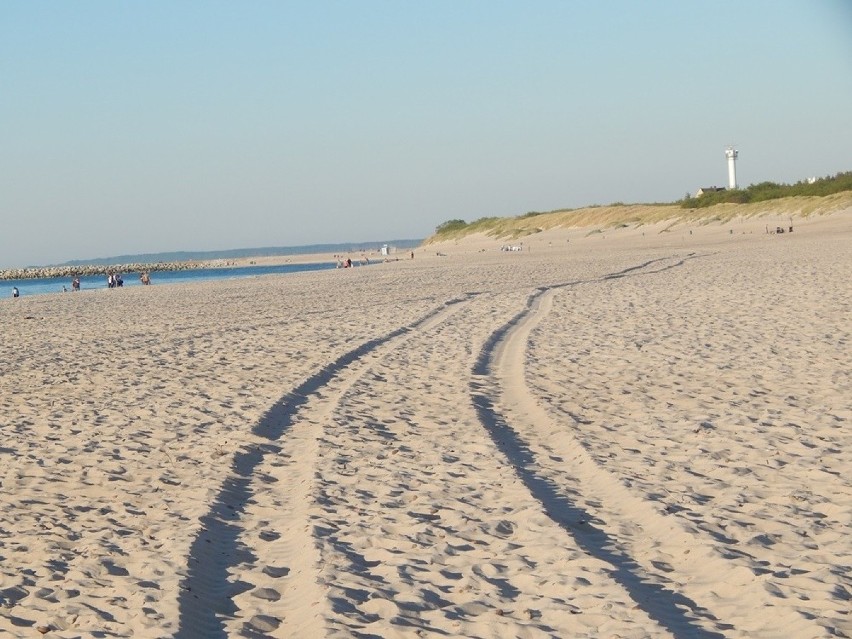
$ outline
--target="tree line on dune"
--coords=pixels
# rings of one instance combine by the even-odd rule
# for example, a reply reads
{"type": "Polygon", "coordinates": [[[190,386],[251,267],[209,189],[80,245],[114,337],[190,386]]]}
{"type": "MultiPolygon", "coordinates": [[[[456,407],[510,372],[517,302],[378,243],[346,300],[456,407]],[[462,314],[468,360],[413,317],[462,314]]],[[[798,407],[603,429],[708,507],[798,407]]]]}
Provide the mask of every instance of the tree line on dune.
{"type": "MultiPolygon", "coordinates": [[[[691,196],[688,192],[682,200],[669,203],[654,203],[655,206],[678,206],[684,209],[708,208],[723,203],[745,204],[799,196],[823,197],[843,192],[852,191],[852,171],[816,179],[800,181],[794,184],[784,184],[767,181],[751,185],[742,189],[725,189],[705,193],[699,196],[691,196]]],[[[505,224],[509,219],[497,217],[484,217],[469,223],[461,219],[448,220],[437,226],[434,235],[428,240],[438,241],[477,232],[493,232],[497,227],[505,224]]],[[[531,211],[514,219],[529,218],[547,214],[569,212],[571,208],[545,212],[531,211]]],[[[608,206],[613,207],[626,206],[621,201],[608,206]]],[[[597,204],[585,208],[599,208],[597,204]]],[[[529,229],[524,229],[526,233],[533,232],[529,229]]]]}

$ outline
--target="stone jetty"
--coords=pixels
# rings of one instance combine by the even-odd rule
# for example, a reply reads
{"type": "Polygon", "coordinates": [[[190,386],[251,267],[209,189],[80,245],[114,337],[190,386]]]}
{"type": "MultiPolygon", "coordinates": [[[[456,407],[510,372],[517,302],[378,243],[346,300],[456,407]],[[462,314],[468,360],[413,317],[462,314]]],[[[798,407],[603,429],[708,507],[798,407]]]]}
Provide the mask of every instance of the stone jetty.
{"type": "Polygon", "coordinates": [[[0,280],[34,279],[49,278],[103,276],[113,273],[119,273],[123,274],[147,272],[192,270],[202,268],[212,268],[232,266],[233,262],[222,260],[199,262],[195,261],[175,262],[140,263],[101,265],[89,265],[33,267],[0,270],[0,280]]]}

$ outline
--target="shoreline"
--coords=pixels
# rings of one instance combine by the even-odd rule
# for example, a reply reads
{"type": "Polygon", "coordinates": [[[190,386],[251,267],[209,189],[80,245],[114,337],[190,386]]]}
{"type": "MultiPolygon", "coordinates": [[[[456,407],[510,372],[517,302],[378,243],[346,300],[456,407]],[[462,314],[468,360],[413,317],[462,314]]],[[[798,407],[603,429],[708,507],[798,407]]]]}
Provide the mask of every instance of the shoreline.
{"type": "Polygon", "coordinates": [[[722,228],[741,234],[746,227],[751,234],[762,225],[766,230],[809,223],[848,212],[849,193],[842,193],[820,198],[793,198],[783,201],[780,210],[772,207],[777,204],[774,200],[746,205],[718,205],[712,209],[676,210],[668,206],[668,216],[659,219],[658,205],[630,205],[581,209],[565,212],[542,213],[528,220],[507,218],[507,222],[517,222],[525,234],[513,239],[503,235],[476,234],[446,239],[425,238],[419,246],[395,250],[389,257],[377,251],[343,251],[339,254],[311,252],[249,257],[181,261],[120,263],[105,265],[52,266],[0,269],[0,281],[79,276],[104,276],[110,273],[129,273],[171,271],[263,265],[300,264],[334,262],[341,258],[366,255],[371,261],[390,259],[399,260],[413,252],[424,255],[463,243],[468,246],[480,239],[489,246],[513,245],[540,246],[543,234],[549,242],[578,240],[593,234],[603,236],[638,230],[652,234],[671,233],[675,235],[684,230],[722,228]],[[642,221],[641,210],[647,210],[648,221],[642,221]],[[523,226],[530,223],[543,224],[539,227],[523,226]],[[572,219],[580,221],[576,226],[572,219]]]}
{"type": "Polygon", "coordinates": [[[63,278],[105,276],[111,273],[127,274],[132,273],[173,271],[178,272],[205,269],[249,267],[253,265],[262,264],[278,265],[291,263],[302,264],[333,262],[329,257],[317,254],[274,256],[266,258],[245,258],[225,260],[190,261],[93,265],[38,267],[0,270],[0,281],[14,280],[63,278]]]}
{"type": "MultiPolygon", "coordinates": [[[[0,270],[0,281],[65,278],[105,276],[111,273],[126,274],[191,271],[205,269],[248,268],[255,266],[267,266],[317,264],[333,264],[340,261],[339,256],[319,253],[305,253],[274,256],[198,261],[164,262],[99,265],[40,267],[0,270]]],[[[388,256],[383,256],[377,251],[358,253],[358,256],[365,255],[372,261],[385,261],[388,256]]]]}
{"type": "MultiPolygon", "coordinates": [[[[363,251],[345,251],[338,254],[321,252],[287,253],[276,255],[198,260],[75,265],[71,266],[65,265],[0,269],[0,281],[24,279],[42,279],[80,276],[84,277],[103,276],[113,273],[129,273],[196,270],[210,268],[236,268],[259,265],[334,263],[342,256],[350,256],[354,262],[356,257],[367,256],[372,262],[386,258],[379,250],[365,250],[363,251]]],[[[413,249],[395,249],[395,253],[404,254],[413,249]]]]}

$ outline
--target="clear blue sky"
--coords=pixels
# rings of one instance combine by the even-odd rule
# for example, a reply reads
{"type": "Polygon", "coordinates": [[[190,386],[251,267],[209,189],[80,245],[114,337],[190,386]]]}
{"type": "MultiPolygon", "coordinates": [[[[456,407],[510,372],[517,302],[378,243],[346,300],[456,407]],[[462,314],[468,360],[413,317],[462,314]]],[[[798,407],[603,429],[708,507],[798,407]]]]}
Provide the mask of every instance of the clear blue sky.
{"type": "Polygon", "coordinates": [[[440,222],[615,202],[673,201],[701,186],[727,184],[724,146],[734,142],[739,150],[738,176],[741,186],[766,180],[790,182],[852,169],[852,4],[849,0],[585,1],[353,1],[324,2],[112,1],[61,2],[0,0],[0,268],[135,253],[426,237],[440,222]]]}

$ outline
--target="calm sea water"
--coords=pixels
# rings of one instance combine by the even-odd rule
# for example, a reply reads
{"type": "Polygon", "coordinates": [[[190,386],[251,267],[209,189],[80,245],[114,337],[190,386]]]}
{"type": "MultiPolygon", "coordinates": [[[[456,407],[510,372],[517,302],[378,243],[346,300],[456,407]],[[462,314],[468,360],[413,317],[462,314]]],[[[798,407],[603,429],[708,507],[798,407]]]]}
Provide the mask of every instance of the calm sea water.
{"type": "MultiPolygon", "coordinates": [[[[331,269],[337,268],[335,262],[328,263],[272,265],[197,269],[181,271],[163,271],[150,273],[152,285],[163,284],[170,284],[252,277],[271,274],[283,274],[331,269]]],[[[0,280],[0,291],[5,296],[12,297],[13,287],[17,287],[21,297],[63,292],[63,287],[71,293],[71,278],[41,278],[37,279],[0,280]]],[[[81,277],[81,291],[101,289],[108,288],[106,275],[102,276],[81,277]]],[[[138,272],[122,274],[125,286],[141,286],[138,272]]]]}

